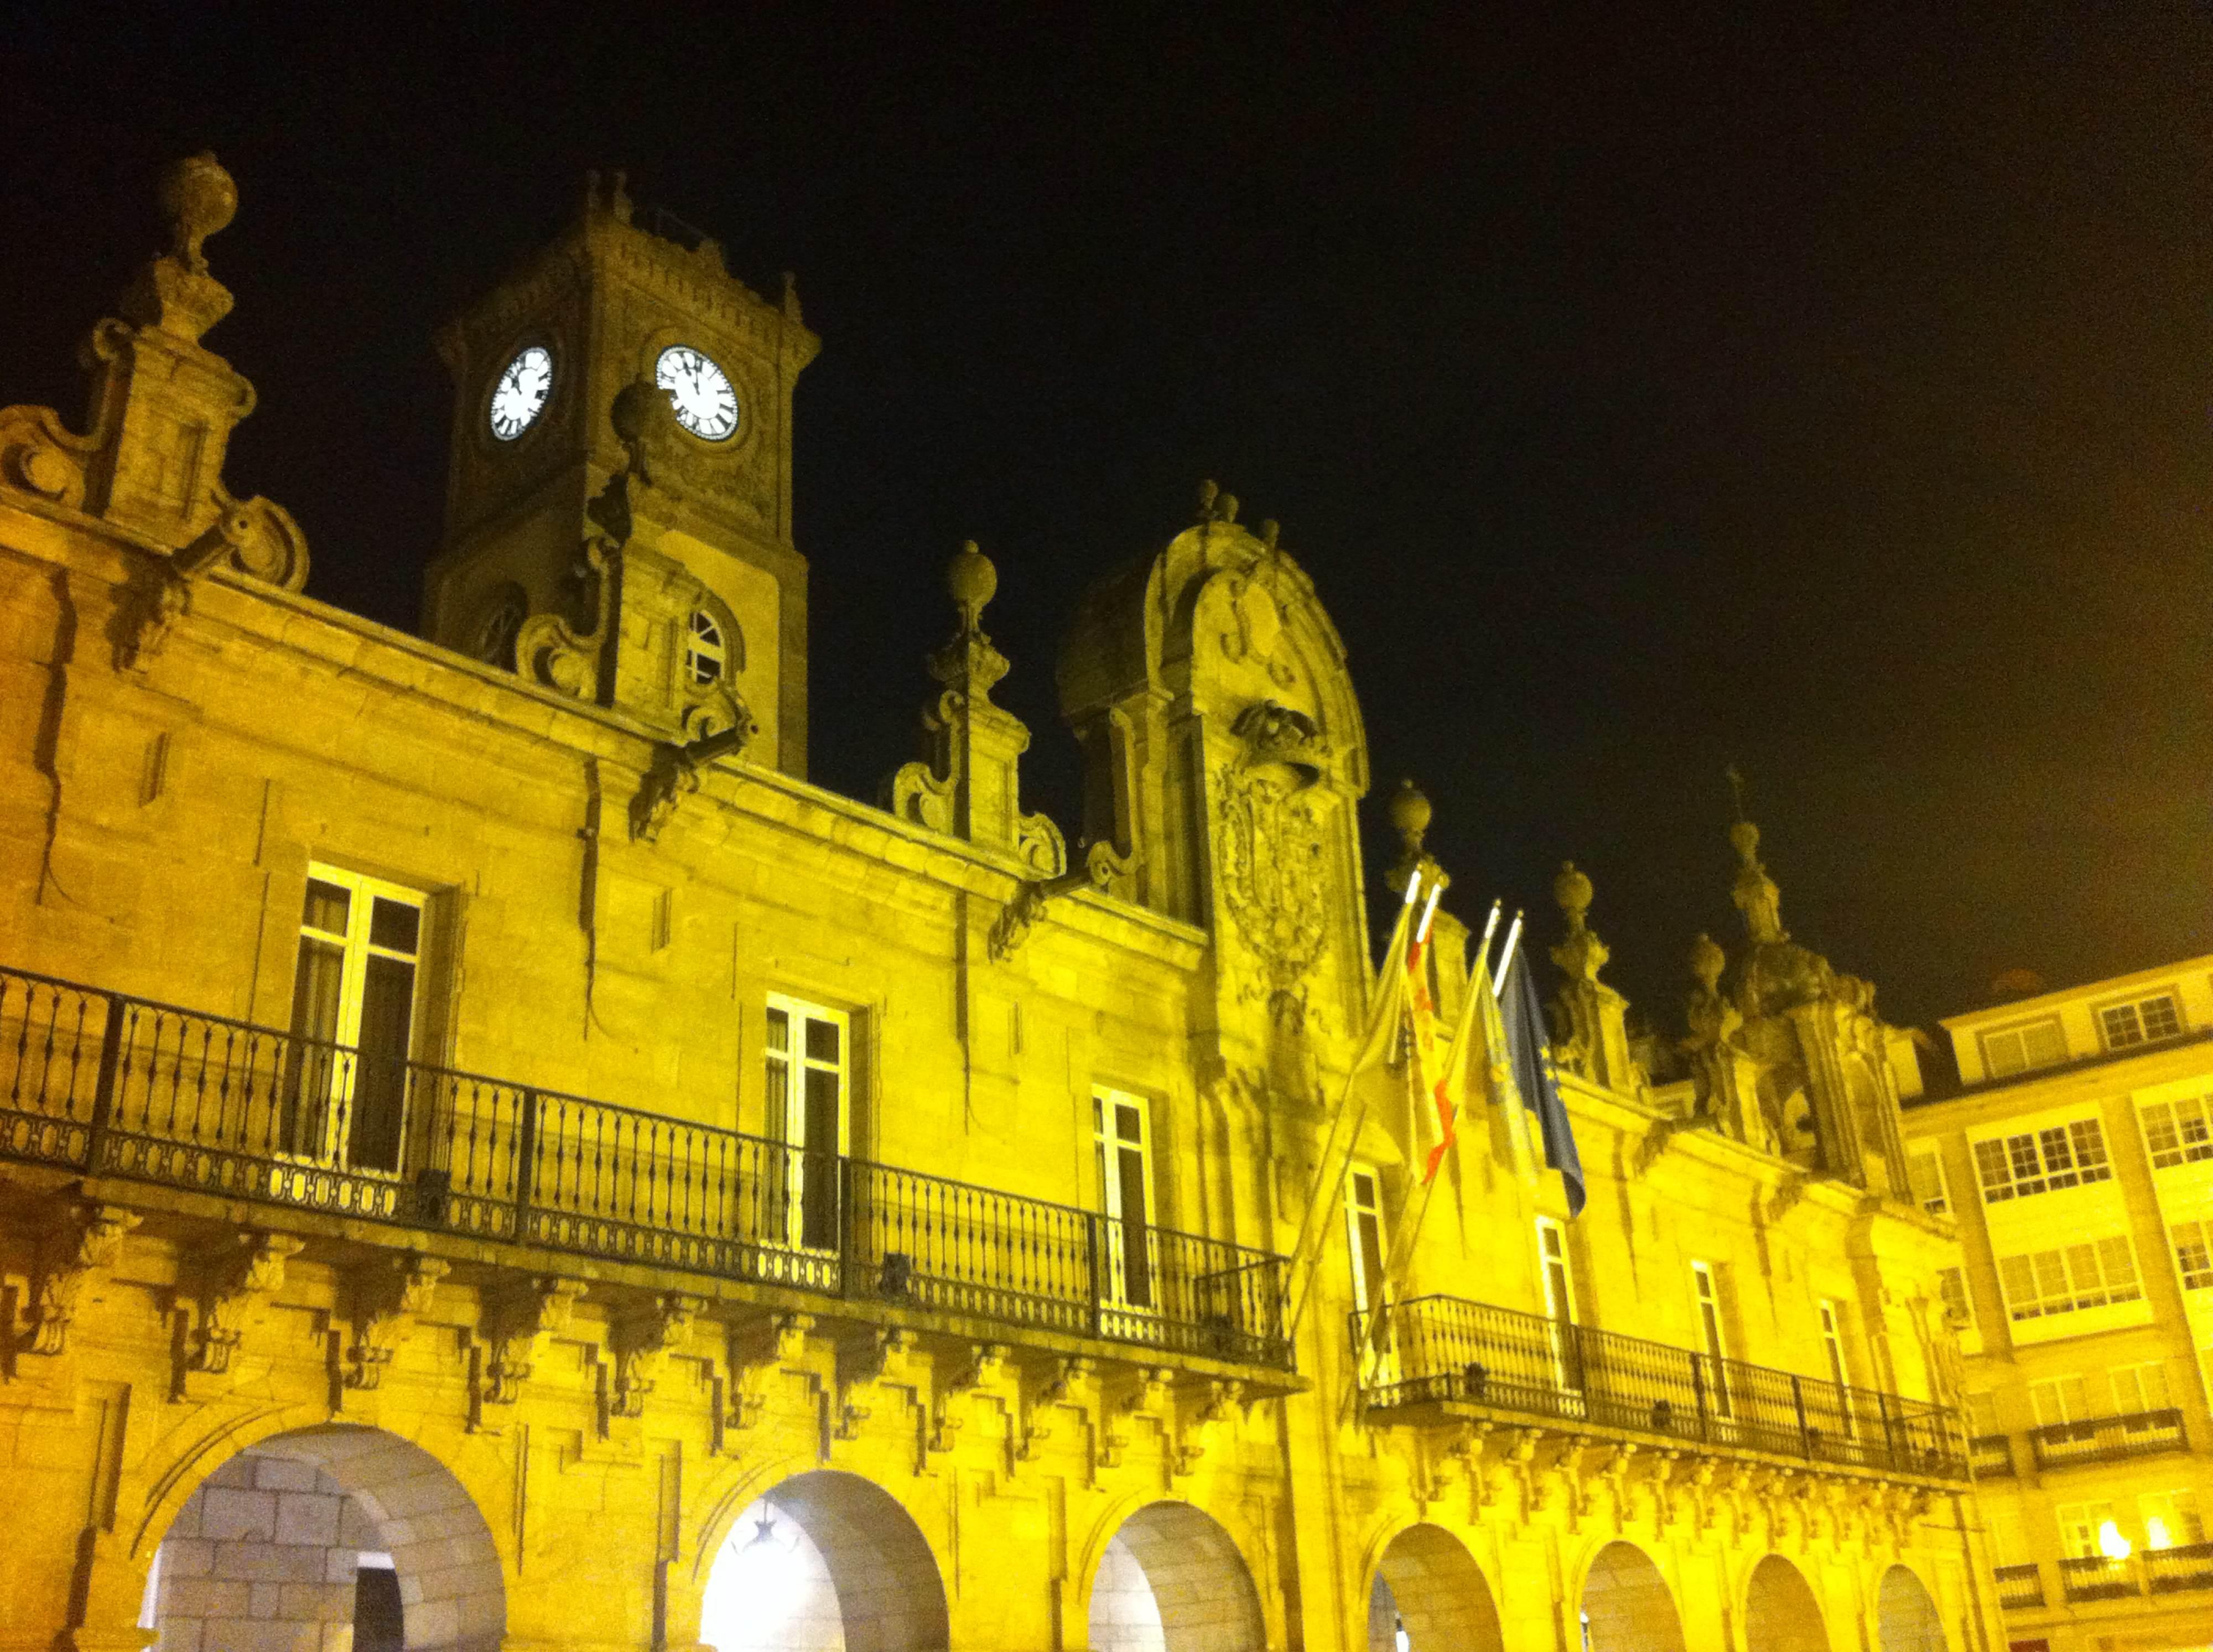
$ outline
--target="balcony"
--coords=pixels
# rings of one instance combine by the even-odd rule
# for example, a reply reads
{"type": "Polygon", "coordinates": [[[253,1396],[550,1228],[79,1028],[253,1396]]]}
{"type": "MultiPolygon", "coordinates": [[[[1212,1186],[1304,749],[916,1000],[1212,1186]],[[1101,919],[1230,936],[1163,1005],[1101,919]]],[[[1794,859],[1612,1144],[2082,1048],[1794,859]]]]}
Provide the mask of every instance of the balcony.
{"type": "Polygon", "coordinates": [[[2039,1565],[2031,1563],[1998,1567],[1993,1570],[2001,1608],[2009,1610],[2026,1610],[2039,1608],[2046,1604],[2039,1565]]]}
{"type": "MultiPolygon", "coordinates": [[[[1593,1428],[1697,1445],[1734,1455],[1756,1454],[1953,1482],[1968,1478],[1966,1444],[1955,1413],[1945,1407],[1706,1355],[1503,1308],[1432,1295],[1397,1306],[1363,1392],[1371,1411],[1428,1405],[1516,1414],[1584,1431],[1593,1428]]],[[[1356,1339],[1368,1335],[1365,1314],[1353,1320],[1356,1339]]]]}
{"type": "Polygon", "coordinates": [[[2147,1549],[2141,1555],[2143,1577],[2147,1592],[2153,1594],[2213,1588],[2213,1543],[2204,1542],[2161,1549],[2147,1549]]]}
{"type": "Polygon", "coordinates": [[[2009,1435],[1999,1434],[1976,1437],[1969,1442],[1969,1459],[1974,1478],[1978,1481],[2015,1478],[2017,1472],[2009,1435]]]}
{"type": "Polygon", "coordinates": [[[2070,1604],[2131,1598],[2141,1593],[2136,1572],[2129,1560],[2093,1556],[2063,1559],[2058,1562],[2064,1599],[2070,1604]]]}
{"type": "Polygon", "coordinates": [[[2179,1410],[2164,1410],[2053,1424],[2032,1429],[2029,1436],[2038,1469],[2049,1470],[2123,1460],[2137,1457],[2186,1450],[2187,1442],[2179,1410]]]}
{"type": "Polygon", "coordinates": [[[20,972],[0,969],[0,1157],[194,1192],[976,1320],[1288,1372],[1293,1363],[1285,1322],[1286,1263],[1261,1251],[842,1155],[803,1152],[770,1139],[486,1076],[396,1060],[20,972]]]}

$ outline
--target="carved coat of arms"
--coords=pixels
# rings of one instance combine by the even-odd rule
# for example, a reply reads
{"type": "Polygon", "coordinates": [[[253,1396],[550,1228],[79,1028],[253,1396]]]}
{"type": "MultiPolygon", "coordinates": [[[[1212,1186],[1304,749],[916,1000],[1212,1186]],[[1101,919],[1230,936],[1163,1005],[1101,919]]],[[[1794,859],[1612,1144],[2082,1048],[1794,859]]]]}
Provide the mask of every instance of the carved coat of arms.
{"type": "Polygon", "coordinates": [[[1320,954],[1326,936],[1325,837],[1318,791],[1276,772],[1244,771],[1233,765],[1222,771],[1217,807],[1220,886],[1224,903],[1260,965],[1265,979],[1247,985],[1248,996],[1265,994],[1278,1013],[1303,1007],[1303,982],[1320,954]]]}

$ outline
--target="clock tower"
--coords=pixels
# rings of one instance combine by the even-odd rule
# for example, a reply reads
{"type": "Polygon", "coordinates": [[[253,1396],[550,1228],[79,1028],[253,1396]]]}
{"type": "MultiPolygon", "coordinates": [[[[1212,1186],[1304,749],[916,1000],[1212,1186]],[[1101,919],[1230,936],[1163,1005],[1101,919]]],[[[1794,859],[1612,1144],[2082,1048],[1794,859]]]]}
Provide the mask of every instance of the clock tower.
{"type": "Polygon", "coordinates": [[[796,776],[805,773],[807,566],[791,539],[791,417],[794,382],[820,347],[802,322],[789,277],[779,302],[764,299],[727,272],[718,245],[661,215],[638,223],[619,174],[588,180],[582,212],[567,233],[442,331],[437,345],[456,385],[445,544],[427,573],[424,629],[433,640],[633,716],[668,737],[688,740],[747,719],[757,724],[747,758],[796,776]]]}

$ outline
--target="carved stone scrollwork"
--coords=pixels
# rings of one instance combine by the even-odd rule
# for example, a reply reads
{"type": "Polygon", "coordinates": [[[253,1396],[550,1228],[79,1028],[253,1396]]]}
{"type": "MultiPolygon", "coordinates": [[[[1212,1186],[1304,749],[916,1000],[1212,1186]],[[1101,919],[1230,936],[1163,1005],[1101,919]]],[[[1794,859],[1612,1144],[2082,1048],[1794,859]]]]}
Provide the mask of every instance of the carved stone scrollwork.
{"type": "Polygon", "coordinates": [[[1224,903],[1261,966],[1262,980],[1247,988],[1249,996],[1265,996],[1279,1015],[1294,1015],[1303,1009],[1303,982],[1319,956],[1326,935],[1324,829],[1314,793],[1305,785],[1285,783],[1279,769],[1249,773],[1233,765],[1220,773],[1217,788],[1217,838],[1221,847],[1219,884],[1224,903]]]}
{"type": "Polygon", "coordinates": [[[1245,1415],[1244,1383],[1235,1380],[1217,1380],[1208,1382],[1204,1402],[1198,1408],[1196,1417],[1183,1427],[1175,1441],[1171,1463],[1173,1472],[1180,1478],[1193,1473],[1222,1429],[1227,1428],[1233,1435],[1245,1415]]]}
{"type": "Polygon", "coordinates": [[[547,1338],[567,1328],[576,1303],[587,1289],[582,1281],[545,1276],[497,1297],[488,1304],[487,1320],[491,1349],[482,1386],[485,1402],[509,1405],[518,1400],[547,1338]]]}
{"type": "Polygon", "coordinates": [[[287,1261],[305,1247],[302,1241],[285,1235],[251,1232],[237,1234],[236,1248],[216,1258],[205,1295],[197,1342],[190,1362],[191,1369],[217,1375],[228,1374],[235,1354],[255,1314],[283,1284],[287,1261]]]}
{"type": "Polygon", "coordinates": [[[977,1393],[997,1388],[1010,1350],[1005,1344],[973,1344],[966,1361],[938,1384],[933,1403],[929,1450],[936,1454],[952,1451],[966,1418],[969,1399],[977,1393]]]}
{"type": "Polygon", "coordinates": [[[702,1297],[667,1292],[618,1316],[612,1329],[617,1373],[608,1409],[612,1416],[634,1418],[643,1415],[646,1400],[659,1380],[669,1355],[687,1344],[692,1328],[705,1305],[702,1297]]]}
{"type": "Polygon", "coordinates": [[[430,1309],[438,1284],[450,1271],[450,1264],[440,1259],[411,1255],[394,1259],[388,1270],[372,1271],[357,1285],[360,1301],[357,1314],[357,1337],[350,1356],[354,1367],[344,1380],[350,1387],[373,1391],[380,1387],[387,1368],[412,1332],[418,1318],[430,1309]]]}
{"type": "Polygon", "coordinates": [[[86,494],[86,468],[92,456],[106,444],[106,432],[81,436],[69,430],[52,408],[17,405],[0,410],[0,488],[20,490],[53,504],[73,509],[83,508],[86,494]]]}
{"type": "Polygon", "coordinates": [[[1091,1359],[1077,1356],[1063,1358],[1056,1362],[1050,1377],[1026,1409],[1015,1457],[1021,1461],[1034,1460],[1054,1432],[1058,1412],[1067,1408],[1087,1414],[1097,1398],[1095,1391],[1096,1362],[1091,1359]]]}
{"type": "Polygon", "coordinates": [[[101,1205],[74,1209],[60,1228],[50,1235],[46,1247],[31,1342],[32,1353],[57,1356],[65,1350],[68,1335],[86,1288],[94,1278],[112,1270],[120,1258],[125,1237],[141,1223],[140,1216],[119,1207],[101,1205]]]}
{"type": "Polygon", "coordinates": [[[579,631],[564,615],[549,612],[532,615],[519,627],[515,643],[517,670],[526,678],[576,698],[592,701],[600,698],[601,658],[606,648],[619,577],[620,546],[617,541],[595,535],[584,545],[582,566],[576,571],[592,591],[593,622],[588,631],[579,631]]]}
{"type": "Polygon", "coordinates": [[[1106,892],[1128,874],[1130,863],[1105,841],[1088,844],[1082,867],[1054,879],[1025,881],[996,920],[989,938],[988,953],[994,962],[1005,962],[1013,956],[1043,916],[1050,900],[1083,887],[1106,892]]]}
{"type": "Polygon", "coordinates": [[[736,722],[684,746],[662,741],[656,747],[654,759],[630,806],[629,819],[632,840],[655,843],[682,801],[699,789],[699,770],[722,757],[739,755],[758,731],[758,723],[741,701],[736,705],[736,722]]]}
{"type": "Polygon", "coordinates": [[[874,1331],[839,1380],[834,1434],[841,1440],[857,1439],[874,1411],[871,1390],[880,1385],[904,1388],[911,1396],[920,1388],[920,1379],[911,1364],[919,1340],[918,1333],[907,1329],[880,1328],[874,1331]]]}

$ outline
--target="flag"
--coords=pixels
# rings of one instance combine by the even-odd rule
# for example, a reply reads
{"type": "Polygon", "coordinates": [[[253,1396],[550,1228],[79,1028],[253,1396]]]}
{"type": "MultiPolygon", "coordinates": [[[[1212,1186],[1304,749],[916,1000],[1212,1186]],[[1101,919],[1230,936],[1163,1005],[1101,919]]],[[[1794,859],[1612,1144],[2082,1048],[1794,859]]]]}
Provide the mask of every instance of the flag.
{"type": "MultiPolygon", "coordinates": [[[[1424,1182],[1432,1180],[1454,1139],[1454,1120],[1458,1101],[1449,1094],[1446,1058],[1438,1047],[1436,1006],[1429,986],[1427,921],[1407,947],[1405,963],[1405,988],[1409,1037],[1408,1076],[1413,1094],[1434,1106],[1438,1136],[1426,1159],[1424,1182]]],[[[1417,1119],[1416,1128],[1417,1137],[1424,1133],[1417,1119]]]]}
{"type": "Polygon", "coordinates": [[[1585,1204],[1584,1177],[1568,1116],[1560,1097],[1536,986],[1523,953],[1511,960],[1501,999],[1509,1064],[1526,1109],[1536,1115],[1546,1163],[1563,1174],[1570,1216],[1578,1215],[1585,1204]]]}
{"type": "Polygon", "coordinates": [[[1291,1254],[1289,1334],[1295,1338],[1321,1248],[1338,1204],[1366,1111],[1361,1076],[1389,1058],[1405,1021],[1414,903],[1421,885],[1418,873],[1411,880],[1378,975],[1365,1033],[1347,1073],[1341,1096],[1326,1134],[1305,1215],[1291,1254]]]}

